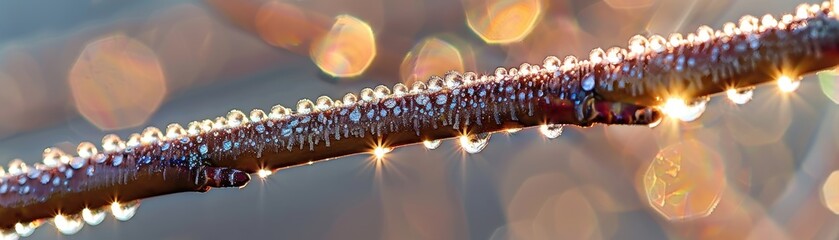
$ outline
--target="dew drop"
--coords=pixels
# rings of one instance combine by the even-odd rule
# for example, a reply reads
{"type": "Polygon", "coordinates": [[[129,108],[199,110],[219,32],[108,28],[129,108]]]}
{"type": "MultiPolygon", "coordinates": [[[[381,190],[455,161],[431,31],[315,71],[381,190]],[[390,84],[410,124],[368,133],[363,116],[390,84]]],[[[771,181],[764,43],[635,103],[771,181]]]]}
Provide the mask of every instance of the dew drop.
{"type": "Polygon", "coordinates": [[[90,225],[94,226],[99,224],[104,221],[104,220],[106,216],[106,212],[101,210],[92,210],[88,208],[86,208],[82,210],[82,217],[85,222],[90,225]]]}
{"type": "Polygon", "coordinates": [[[785,76],[780,76],[777,80],[777,84],[782,93],[789,93],[794,91],[798,89],[800,85],[800,78],[796,79],[792,79],[794,78],[787,76],[783,75],[785,76]]]}
{"type": "Polygon", "coordinates": [[[607,52],[607,59],[609,63],[614,65],[617,64],[621,63],[624,59],[626,55],[626,51],[623,49],[619,47],[612,47],[614,48],[610,48],[607,52]]]}
{"type": "Polygon", "coordinates": [[[172,123],[167,126],[166,133],[166,137],[169,139],[175,139],[180,138],[180,137],[185,135],[185,131],[182,126],[176,123],[172,123]]]}
{"type": "Polygon", "coordinates": [[[763,16],[761,20],[761,29],[764,31],[768,29],[774,28],[778,26],[778,22],[771,14],[767,14],[763,16]]]}
{"type": "Polygon", "coordinates": [[[680,116],[680,120],[687,122],[693,121],[699,118],[703,114],[706,109],[706,106],[710,98],[706,97],[702,97],[687,105],[687,109],[684,115],[680,116]]]}
{"type": "Polygon", "coordinates": [[[591,51],[589,57],[589,61],[594,64],[598,64],[602,62],[605,59],[606,55],[602,48],[596,48],[591,51]]]}
{"type": "Polygon", "coordinates": [[[463,83],[464,85],[468,85],[474,83],[478,78],[477,74],[474,72],[465,72],[463,75],[463,83]]]}
{"type": "Polygon", "coordinates": [[[9,163],[8,174],[13,176],[23,174],[29,171],[28,167],[23,161],[19,159],[16,159],[9,163]]]}
{"type": "Polygon", "coordinates": [[[15,240],[19,239],[19,237],[15,231],[9,230],[0,229],[0,239],[7,240],[15,240]]]}
{"type": "Polygon", "coordinates": [[[139,206],[139,201],[134,201],[129,203],[121,204],[118,202],[113,202],[110,207],[111,213],[117,220],[122,221],[127,221],[132,218],[135,214],[139,206]]]}
{"type": "Polygon", "coordinates": [[[518,70],[520,76],[525,76],[530,74],[530,67],[531,65],[527,63],[522,63],[519,68],[519,72],[518,70]]]}
{"type": "Polygon", "coordinates": [[[506,132],[510,134],[516,133],[522,130],[522,128],[507,128],[509,129],[505,129],[505,133],[506,132]]]}
{"type": "Polygon", "coordinates": [[[79,157],[84,158],[90,158],[99,153],[96,147],[93,143],[87,142],[81,142],[77,147],[77,152],[79,157]]]}
{"type": "Polygon", "coordinates": [[[442,141],[438,139],[436,140],[427,140],[423,141],[423,144],[427,149],[432,150],[433,150],[439,147],[440,146],[442,141]]]}
{"type": "Polygon", "coordinates": [[[290,110],[281,105],[276,105],[272,107],[271,112],[269,115],[269,118],[276,120],[282,119],[289,116],[290,114],[290,110]]]}
{"type": "Polygon", "coordinates": [[[382,99],[391,95],[391,91],[390,90],[387,86],[383,85],[378,85],[374,90],[374,94],[377,99],[382,99]]]}
{"type": "Polygon", "coordinates": [[[739,29],[736,24],[731,22],[726,22],[728,23],[723,24],[723,33],[727,35],[728,36],[733,36],[739,33],[739,29]]]}
{"type": "Polygon", "coordinates": [[[580,84],[581,84],[582,89],[585,91],[591,91],[594,87],[596,83],[595,74],[594,72],[590,72],[584,76],[580,84]]]}
{"type": "Polygon", "coordinates": [[[658,35],[654,35],[649,38],[649,45],[650,49],[658,53],[664,52],[667,48],[667,42],[662,36],[658,35]]]}
{"type": "Polygon", "coordinates": [[[681,34],[677,33],[674,33],[670,35],[668,45],[669,43],[670,47],[675,48],[681,46],[684,41],[683,37],[681,34]]]}
{"type": "Polygon", "coordinates": [[[149,144],[154,143],[163,139],[163,135],[161,131],[157,128],[153,127],[147,127],[142,133],[141,143],[145,144],[149,144]]]}
{"type": "Polygon", "coordinates": [[[697,35],[696,41],[698,41],[694,43],[698,44],[710,41],[714,36],[714,30],[710,27],[706,25],[702,25],[704,26],[700,26],[697,30],[696,37],[697,35]]]}
{"type": "Polygon", "coordinates": [[[333,107],[334,103],[330,97],[326,96],[321,96],[316,99],[316,107],[318,111],[325,111],[330,109],[333,107]]]}
{"type": "Polygon", "coordinates": [[[425,83],[421,81],[415,81],[412,86],[411,93],[416,94],[425,92],[427,89],[427,87],[425,83]]]}
{"type": "Polygon", "coordinates": [[[805,3],[799,4],[796,8],[795,16],[796,20],[803,20],[809,17],[810,15],[810,10],[809,12],[810,7],[809,4],[805,3]]]}
{"type": "Polygon", "coordinates": [[[248,118],[246,116],[242,111],[234,109],[227,113],[227,120],[229,127],[237,127],[241,125],[245,124],[248,122],[248,118]]]}
{"type": "Polygon", "coordinates": [[[500,80],[505,78],[507,74],[507,70],[503,67],[497,67],[495,71],[495,77],[500,80]]]}
{"type": "Polygon", "coordinates": [[[569,71],[575,68],[578,62],[578,60],[576,57],[572,56],[566,56],[560,69],[563,71],[569,71]]]}
{"type": "Polygon", "coordinates": [[[744,33],[751,33],[756,31],[759,25],[759,20],[753,16],[749,15],[746,15],[739,20],[739,30],[744,33]]]}
{"type": "Polygon", "coordinates": [[[266,119],[266,115],[264,111],[259,109],[253,109],[250,113],[249,117],[251,122],[260,122],[266,119]]]}
{"type": "Polygon", "coordinates": [[[106,136],[102,138],[102,150],[108,153],[116,152],[121,151],[125,148],[125,144],[117,135],[113,134],[104,135],[106,136]]]}
{"type": "Polygon", "coordinates": [[[140,134],[134,133],[130,135],[126,144],[127,147],[132,148],[139,146],[141,143],[141,138],[140,134]]]}
{"type": "Polygon", "coordinates": [[[24,223],[16,223],[14,227],[16,233],[22,237],[27,237],[34,233],[35,230],[41,225],[41,221],[32,221],[34,222],[24,223]]]}
{"type": "Polygon", "coordinates": [[[730,89],[726,91],[726,94],[729,100],[734,103],[740,105],[748,103],[752,98],[753,96],[754,90],[753,86],[749,88],[741,89],[730,89]]]}
{"type": "Polygon", "coordinates": [[[545,124],[540,126],[540,131],[543,135],[549,139],[554,139],[558,137],[562,134],[563,129],[563,125],[559,124],[545,124]]]}
{"type": "Polygon", "coordinates": [[[629,49],[631,54],[636,56],[644,54],[647,50],[648,43],[648,39],[641,35],[636,35],[631,38],[630,38],[628,46],[629,49]]]}
{"type": "Polygon", "coordinates": [[[57,148],[51,147],[53,148],[47,148],[43,151],[42,158],[43,156],[42,162],[48,167],[56,167],[62,164],[62,159],[64,158],[68,158],[64,152],[57,148]]]}
{"type": "Polygon", "coordinates": [[[663,120],[663,118],[658,118],[657,120],[648,124],[649,129],[650,128],[654,128],[660,125],[663,120]]]}
{"type": "Polygon", "coordinates": [[[460,141],[461,147],[468,153],[473,154],[478,153],[485,149],[488,144],[491,135],[487,133],[476,134],[464,135],[460,137],[460,141]]]}
{"type": "Polygon", "coordinates": [[[450,71],[445,74],[445,84],[447,88],[451,89],[459,87],[463,82],[463,78],[458,72],[454,71],[450,71]]]}
{"type": "Polygon", "coordinates": [[[403,96],[409,92],[407,86],[401,83],[398,83],[393,86],[393,91],[395,96],[399,97],[403,96]]]}
{"type": "Polygon", "coordinates": [[[76,215],[69,215],[57,214],[53,220],[53,222],[57,230],[63,234],[67,235],[71,235],[76,233],[81,230],[84,225],[83,221],[80,216],[76,215]]]}
{"type": "Polygon", "coordinates": [[[443,79],[438,76],[432,76],[429,81],[428,84],[428,88],[429,92],[437,92],[443,89],[444,85],[445,84],[443,79]]]}
{"type": "Polygon", "coordinates": [[[370,102],[375,100],[375,94],[372,88],[365,88],[361,90],[360,95],[360,96],[363,101],[370,102]]]}
{"type": "Polygon", "coordinates": [[[209,132],[213,130],[215,124],[212,120],[208,119],[204,119],[206,120],[201,121],[201,128],[202,132],[209,132]]]}
{"type": "Polygon", "coordinates": [[[560,65],[560,60],[555,56],[549,56],[545,58],[543,62],[543,66],[546,70],[550,72],[554,72],[558,70],[560,65]]]}
{"type": "Polygon", "coordinates": [[[343,98],[343,102],[347,105],[349,106],[354,105],[357,101],[358,103],[358,99],[356,95],[352,93],[347,93],[343,98]]]}

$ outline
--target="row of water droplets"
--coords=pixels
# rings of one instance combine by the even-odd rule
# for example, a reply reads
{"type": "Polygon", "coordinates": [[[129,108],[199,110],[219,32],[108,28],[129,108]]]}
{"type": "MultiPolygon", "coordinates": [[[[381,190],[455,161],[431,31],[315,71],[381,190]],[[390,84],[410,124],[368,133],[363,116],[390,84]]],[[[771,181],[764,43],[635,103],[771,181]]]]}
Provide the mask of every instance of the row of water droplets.
{"type": "MultiPolygon", "coordinates": [[[[101,223],[105,220],[108,210],[118,221],[127,221],[134,216],[139,206],[139,201],[135,201],[130,203],[122,204],[115,202],[105,209],[99,209],[95,210],[87,208],[83,209],[81,213],[71,215],[59,214],[49,221],[61,234],[70,235],[77,233],[84,227],[85,223],[90,225],[95,226],[101,223]]],[[[19,223],[15,224],[13,229],[0,230],[0,239],[17,239],[20,237],[27,237],[34,233],[35,230],[48,221],[37,220],[29,223],[19,223]]]]}

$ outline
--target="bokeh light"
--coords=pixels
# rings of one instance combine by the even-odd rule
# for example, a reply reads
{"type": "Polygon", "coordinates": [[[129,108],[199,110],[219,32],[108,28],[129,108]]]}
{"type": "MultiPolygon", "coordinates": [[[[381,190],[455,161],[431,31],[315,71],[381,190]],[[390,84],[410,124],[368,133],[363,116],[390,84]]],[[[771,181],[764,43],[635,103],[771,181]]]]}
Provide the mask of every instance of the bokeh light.
{"type": "Polygon", "coordinates": [[[688,140],[662,149],[648,167],[643,175],[644,193],[651,207],[668,220],[689,220],[704,217],[712,213],[719,202],[722,193],[726,186],[725,171],[721,157],[714,150],[694,140],[688,140]]]}
{"type": "Polygon", "coordinates": [[[839,104],[839,84],[839,74],[834,71],[824,71],[826,72],[821,72],[816,75],[818,75],[819,83],[821,90],[825,95],[828,98],[834,103],[839,104]]]}
{"type": "Polygon", "coordinates": [[[287,49],[291,49],[306,44],[313,39],[326,33],[328,29],[309,17],[307,12],[300,8],[291,4],[278,1],[269,1],[260,7],[255,18],[255,26],[256,30],[262,39],[271,45],[287,49]]]}
{"type": "Polygon", "coordinates": [[[428,79],[433,75],[440,75],[448,71],[452,70],[460,72],[464,72],[464,63],[460,51],[453,45],[441,39],[435,37],[431,37],[423,40],[414,46],[412,50],[406,55],[401,64],[400,69],[400,74],[404,83],[411,83],[415,81],[424,81],[428,79]]]}
{"type": "Polygon", "coordinates": [[[828,177],[825,181],[821,189],[822,197],[823,202],[828,209],[835,214],[839,215],[839,171],[833,171],[828,177]]]}
{"type": "Polygon", "coordinates": [[[123,35],[113,35],[96,40],[85,47],[71,69],[68,78],[77,109],[86,119],[101,129],[106,130],[112,130],[142,125],[157,109],[166,95],[167,90],[164,74],[158,59],[154,52],[142,43],[123,35]]]}
{"type": "Polygon", "coordinates": [[[656,3],[656,0],[605,0],[603,1],[611,7],[617,9],[632,9],[649,7],[656,3]]]}
{"type": "Polygon", "coordinates": [[[371,28],[368,24],[361,20],[349,15],[339,15],[336,20],[330,31],[323,37],[316,41],[311,50],[311,57],[316,64],[321,70],[330,75],[336,77],[351,77],[360,75],[367,69],[376,55],[376,46],[375,37],[371,28]]]}
{"type": "Polygon", "coordinates": [[[466,15],[467,23],[471,30],[479,36],[484,41],[491,44],[502,44],[516,42],[520,41],[528,35],[533,29],[537,21],[542,17],[543,12],[541,0],[463,0],[464,8],[466,15]]]}

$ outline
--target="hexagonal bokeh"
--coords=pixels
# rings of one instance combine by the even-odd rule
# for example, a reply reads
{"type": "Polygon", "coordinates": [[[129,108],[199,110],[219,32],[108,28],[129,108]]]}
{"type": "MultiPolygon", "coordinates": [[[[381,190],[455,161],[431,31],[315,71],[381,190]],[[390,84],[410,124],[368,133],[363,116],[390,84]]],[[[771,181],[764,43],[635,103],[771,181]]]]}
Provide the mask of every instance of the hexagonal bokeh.
{"type": "Polygon", "coordinates": [[[675,144],[662,149],[648,167],[643,176],[644,193],[651,207],[668,220],[689,220],[708,216],[718,204],[722,193],[726,186],[725,171],[721,157],[712,149],[693,140],[675,144]]]}
{"type": "Polygon", "coordinates": [[[520,41],[528,35],[533,29],[538,19],[540,19],[544,11],[540,0],[464,0],[463,3],[466,14],[467,23],[470,28],[474,32],[486,42],[494,44],[500,44],[516,42],[520,41]]]}
{"type": "Polygon", "coordinates": [[[839,171],[833,171],[828,177],[825,181],[822,187],[822,200],[824,204],[829,210],[835,214],[839,215],[839,171]]]}
{"type": "Polygon", "coordinates": [[[339,15],[336,20],[330,31],[323,37],[317,40],[312,46],[310,55],[313,60],[320,69],[331,76],[340,77],[351,77],[360,75],[369,67],[376,55],[376,44],[374,35],[372,29],[366,22],[349,15],[339,15]]]}
{"type": "Polygon", "coordinates": [[[132,127],[142,125],[155,112],[162,102],[167,91],[165,79],[161,65],[155,53],[142,43],[123,35],[115,35],[102,38],[88,44],[81,53],[71,69],[68,78],[77,109],[87,119],[102,130],[111,130],[132,127]]]}
{"type": "Polygon", "coordinates": [[[459,72],[464,72],[464,66],[463,58],[459,50],[451,44],[441,39],[435,37],[426,38],[426,39],[415,45],[413,49],[406,55],[400,67],[400,74],[403,82],[410,83],[418,80],[423,81],[428,79],[433,75],[440,75],[451,70],[459,72]]]}

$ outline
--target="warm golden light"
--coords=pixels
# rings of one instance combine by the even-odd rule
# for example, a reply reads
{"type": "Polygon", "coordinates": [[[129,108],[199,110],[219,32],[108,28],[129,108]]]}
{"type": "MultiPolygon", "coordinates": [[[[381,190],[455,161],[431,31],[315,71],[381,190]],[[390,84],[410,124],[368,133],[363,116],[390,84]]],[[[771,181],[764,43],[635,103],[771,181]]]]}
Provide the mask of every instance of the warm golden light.
{"type": "Polygon", "coordinates": [[[510,129],[506,129],[505,131],[510,134],[518,132],[523,129],[521,128],[508,128],[510,129]]]}
{"type": "Polygon", "coordinates": [[[439,147],[440,146],[442,141],[440,140],[426,140],[422,142],[424,143],[423,144],[427,149],[432,150],[433,150],[439,147]]]}
{"type": "Polygon", "coordinates": [[[726,181],[724,165],[721,158],[715,151],[694,140],[684,142],[669,146],[661,150],[647,168],[643,176],[644,193],[651,207],[669,220],[688,220],[707,216],[715,209],[726,186],[726,181]]]}
{"type": "Polygon", "coordinates": [[[406,54],[400,66],[400,74],[404,83],[412,83],[416,81],[424,81],[428,79],[432,76],[451,71],[464,72],[464,63],[463,58],[460,52],[456,47],[445,41],[436,37],[427,38],[415,45],[413,49],[406,54]]]}
{"type": "Polygon", "coordinates": [[[88,208],[84,208],[82,212],[82,217],[84,221],[90,225],[94,226],[99,224],[103,221],[104,221],[106,215],[105,211],[97,210],[92,210],[88,208]]]}
{"type": "Polygon", "coordinates": [[[695,102],[691,104],[687,104],[684,99],[674,97],[668,99],[660,108],[663,113],[668,116],[679,119],[683,121],[687,122],[695,120],[699,117],[704,113],[706,107],[707,99],[700,99],[695,102]]]}
{"type": "Polygon", "coordinates": [[[835,214],[839,215],[839,171],[833,171],[828,177],[825,181],[822,187],[822,197],[823,203],[829,210],[835,214]]]}
{"type": "Polygon", "coordinates": [[[366,22],[349,15],[339,15],[336,20],[330,31],[324,36],[316,41],[312,46],[310,54],[312,59],[320,69],[331,76],[340,77],[351,77],[361,75],[369,66],[376,55],[376,46],[375,37],[371,28],[366,22]]]}
{"type": "Polygon", "coordinates": [[[541,18],[543,11],[540,0],[463,0],[468,25],[472,31],[476,33],[481,39],[488,43],[495,44],[502,44],[516,42],[520,41],[530,34],[534,27],[537,20],[541,18]]]}
{"type": "Polygon", "coordinates": [[[58,231],[66,235],[71,235],[76,233],[81,230],[84,225],[81,218],[76,217],[66,216],[62,214],[57,214],[53,220],[53,222],[58,231]]]}
{"type": "Polygon", "coordinates": [[[121,203],[115,201],[110,205],[110,209],[113,216],[118,220],[122,221],[126,221],[130,219],[135,215],[136,211],[139,206],[139,202],[136,201],[132,203],[121,204],[121,203]]]}
{"type": "Polygon", "coordinates": [[[376,160],[380,160],[384,159],[385,155],[393,150],[390,148],[379,146],[378,146],[373,150],[373,154],[376,159],[376,160]]]}
{"type": "Polygon", "coordinates": [[[800,85],[800,81],[794,79],[788,76],[784,75],[782,75],[777,79],[777,83],[779,88],[783,93],[787,93],[792,92],[798,89],[800,85]]]}
{"type": "Polygon", "coordinates": [[[41,221],[32,221],[34,222],[26,223],[19,223],[21,222],[16,223],[14,227],[15,231],[19,236],[23,237],[27,237],[31,235],[41,224],[41,221]]]}
{"type": "Polygon", "coordinates": [[[750,89],[745,90],[741,90],[733,89],[734,88],[726,90],[726,94],[729,100],[733,103],[740,105],[747,103],[752,99],[754,91],[750,89]]]}
{"type": "Polygon", "coordinates": [[[271,170],[265,169],[259,169],[261,170],[257,171],[257,175],[261,178],[263,178],[263,179],[269,176],[273,173],[271,170]]]}

